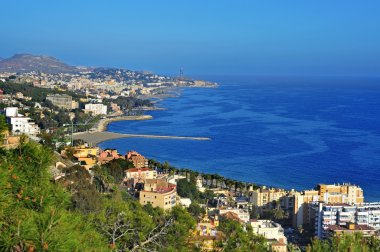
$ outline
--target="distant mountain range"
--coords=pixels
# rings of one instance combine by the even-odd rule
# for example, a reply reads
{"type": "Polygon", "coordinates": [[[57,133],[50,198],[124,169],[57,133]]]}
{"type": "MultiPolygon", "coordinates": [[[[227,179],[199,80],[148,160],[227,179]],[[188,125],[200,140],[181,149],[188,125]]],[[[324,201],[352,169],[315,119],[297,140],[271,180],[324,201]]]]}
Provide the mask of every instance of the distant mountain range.
{"type": "Polygon", "coordinates": [[[30,72],[34,71],[39,72],[51,74],[60,73],[74,73],[79,72],[80,69],[74,66],[71,66],[53,57],[49,56],[43,56],[28,54],[16,54],[10,58],[2,59],[0,57],[0,72],[14,72],[21,73],[30,72]]]}

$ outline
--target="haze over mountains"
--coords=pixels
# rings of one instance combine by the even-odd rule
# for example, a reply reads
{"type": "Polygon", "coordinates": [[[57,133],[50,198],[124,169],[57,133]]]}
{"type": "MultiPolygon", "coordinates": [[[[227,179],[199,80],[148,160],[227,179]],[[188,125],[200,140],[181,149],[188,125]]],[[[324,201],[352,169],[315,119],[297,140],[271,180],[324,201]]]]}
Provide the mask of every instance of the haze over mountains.
{"type": "Polygon", "coordinates": [[[35,71],[40,72],[51,74],[62,73],[74,73],[79,72],[80,69],[74,66],[71,66],[55,58],[50,56],[46,56],[27,54],[16,54],[10,58],[4,59],[0,59],[0,72],[15,72],[22,73],[35,71]]]}

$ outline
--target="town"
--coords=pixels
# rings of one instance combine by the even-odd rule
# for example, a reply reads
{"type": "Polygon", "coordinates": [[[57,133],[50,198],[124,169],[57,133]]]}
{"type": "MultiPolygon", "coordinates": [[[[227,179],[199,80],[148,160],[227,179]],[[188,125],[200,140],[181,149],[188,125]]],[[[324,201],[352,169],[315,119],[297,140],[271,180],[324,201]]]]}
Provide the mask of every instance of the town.
{"type": "MultiPolygon", "coordinates": [[[[177,207],[183,208],[194,216],[196,223],[191,229],[186,242],[188,246],[203,251],[222,251],[229,239],[225,223],[236,223],[245,233],[249,232],[256,237],[261,237],[264,248],[271,251],[303,251],[307,249],[312,239],[327,240],[340,235],[360,234],[364,237],[379,237],[380,227],[380,202],[365,202],[363,190],[357,185],[349,184],[317,184],[315,188],[300,191],[266,187],[225,178],[216,174],[205,174],[186,169],[176,168],[167,163],[161,163],[145,157],[133,149],[121,154],[115,149],[102,149],[80,139],[73,140],[73,134],[78,131],[95,131],[103,119],[142,115],[144,110],[153,109],[153,104],[145,98],[161,94],[162,90],[172,86],[202,85],[206,83],[176,81],[149,73],[141,74],[126,70],[99,70],[77,74],[6,73],[1,75],[0,89],[1,118],[3,122],[1,147],[9,150],[16,149],[25,142],[31,141],[40,143],[55,151],[56,160],[49,170],[54,182],[69,188],[76,183],[88,183],[94,186],[98,192],[105,195],[117,190],[123,191],[142,206],[149,206],[168,212],[177,207]],[[81,174],[79,178],[72,174],[81,174]]],[[[81,199],[75,202],[79,209],[90,211],[94,195],[81,195],[81,199]]],[[[73,195],[78,194],[80,190],[75,188],[73,195]]]]}

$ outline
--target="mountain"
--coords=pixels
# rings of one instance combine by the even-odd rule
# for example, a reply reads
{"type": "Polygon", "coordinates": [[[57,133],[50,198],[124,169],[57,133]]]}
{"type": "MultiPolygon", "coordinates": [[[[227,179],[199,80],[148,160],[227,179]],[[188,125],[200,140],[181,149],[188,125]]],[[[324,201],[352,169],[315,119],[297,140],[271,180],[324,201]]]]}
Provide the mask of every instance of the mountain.
{"type": "Polygon", "coordinates": [[[59,73],[74,73],[79,71],[79,69],[73,66],[68,65],[64,63],[53,57],[47,56],[43,56],[28,54],[16,54],[11,57],[6,59],[0,60],[0,72],[26,72],[37,71],[50,74],[59,73]]]}

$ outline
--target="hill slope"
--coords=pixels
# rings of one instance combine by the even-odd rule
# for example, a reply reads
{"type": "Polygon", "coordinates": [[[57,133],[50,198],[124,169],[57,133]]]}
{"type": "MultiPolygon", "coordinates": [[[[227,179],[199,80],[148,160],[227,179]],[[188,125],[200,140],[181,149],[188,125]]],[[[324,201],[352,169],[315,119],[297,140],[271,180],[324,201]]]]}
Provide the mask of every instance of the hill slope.
{"type": "Polygon", "coordinates": [[[73,73],[78,72],[78,68],[66,64],[53,57],[47,56],[40,56],[28,54],[16,54],[11,57],[6,59],[0,60],[0,72],[26,72],[37,71],[45,73],[73,73]]]}

